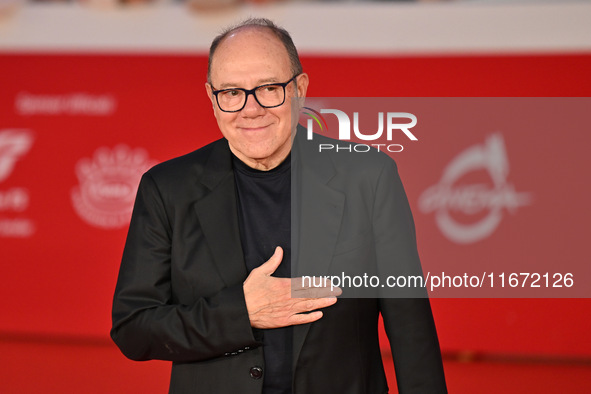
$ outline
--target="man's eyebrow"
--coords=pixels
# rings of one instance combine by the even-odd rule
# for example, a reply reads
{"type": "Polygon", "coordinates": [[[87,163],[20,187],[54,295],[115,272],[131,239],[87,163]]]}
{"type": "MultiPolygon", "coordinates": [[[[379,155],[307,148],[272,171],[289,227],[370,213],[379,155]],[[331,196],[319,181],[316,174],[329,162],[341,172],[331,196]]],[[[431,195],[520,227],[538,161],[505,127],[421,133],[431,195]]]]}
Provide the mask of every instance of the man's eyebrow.
{"type": "Polygon", "coordinates": [[[278,78],[272,77],[273,78],[268,78],[260,80],[258,82],[257,86],[258,86],[271,83],[276,83],[280,82],[278,78]]]}
{"type": "Polygon", "coordinates": [[[237,84],[233,83],[223,83],[217,87],[218,90],[230,88],[236,88],[238,87],[237,84]]]}

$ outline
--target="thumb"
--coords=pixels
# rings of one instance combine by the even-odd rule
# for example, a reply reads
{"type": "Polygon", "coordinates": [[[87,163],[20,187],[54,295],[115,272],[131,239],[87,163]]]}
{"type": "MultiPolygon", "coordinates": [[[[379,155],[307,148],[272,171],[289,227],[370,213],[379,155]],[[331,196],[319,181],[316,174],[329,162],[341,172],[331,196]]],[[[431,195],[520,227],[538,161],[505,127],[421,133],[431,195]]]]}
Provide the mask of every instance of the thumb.
{"type": "Polygon", "coordinates": [[[268,275],[272,275],[281,263],[283,256],[283,249],[278,246],[275,250],[274,254],[265,262],[259,268],[263,274],[268,275]]]}

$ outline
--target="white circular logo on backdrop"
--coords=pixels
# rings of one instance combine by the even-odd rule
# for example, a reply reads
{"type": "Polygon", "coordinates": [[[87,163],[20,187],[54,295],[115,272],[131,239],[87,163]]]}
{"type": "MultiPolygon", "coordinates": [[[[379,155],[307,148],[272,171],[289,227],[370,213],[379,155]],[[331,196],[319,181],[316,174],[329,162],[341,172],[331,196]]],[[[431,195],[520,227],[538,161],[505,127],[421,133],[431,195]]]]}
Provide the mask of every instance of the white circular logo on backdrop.
{"type": "Polygon", "coordinates": [[[155,164],[155,161],[150,160],[146,151],[141,148],[131,149],[123,144],[111,149],[102,146],[96,150],[92,159],[84,158],[79,161],[76,166],[76,173],[80,184],[73,189],[71,195],[74,208],[80,217],[89,224],[100,228],[111,229],[124,227],[129,224],[138,185],[143,173],[155,164]]]}
{"type": "Polygon", "coordinates": [[[424,213],[435,212],[435,220],[442,233],[450,240],[462,244],[472,243],[486,238],[492,234],[502,221],[504,208],[513,213],[518,207],[530,204],[531,200],[529,193],[516,193],[514,186],[507,182],[509,164],[503,139],[500,133],[489,135],[484,144],[472,146],[459,154],[445,168],[439,183],[425,190],[419,198],[419,209],[424,213]],[[486,184],[474,183],[466,185],[454,185],[457,181],[468,173],[485,169],[492,181],[492,188],[486,184]],[[471,223],[463,223],[455,219],[452,215],[454,211],[470,217],[479,218],[471,223]]]}

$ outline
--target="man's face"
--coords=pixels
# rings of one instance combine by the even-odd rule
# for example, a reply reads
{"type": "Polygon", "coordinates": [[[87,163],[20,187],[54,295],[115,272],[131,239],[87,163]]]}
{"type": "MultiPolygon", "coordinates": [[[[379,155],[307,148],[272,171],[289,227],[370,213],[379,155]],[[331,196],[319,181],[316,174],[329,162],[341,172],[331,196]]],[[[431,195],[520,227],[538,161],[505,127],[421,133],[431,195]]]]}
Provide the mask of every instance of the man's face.
{"type": "Polygon", "coordinates": [[[249,95],[245,106],[241,111],[230,113],[221,111],[218,106],[212,93],[212,87],[216,90],[232,88],[252,89],[263,84],[287,82],[293,76],[287,51],[281,41],[265,28],[243,28],[233,33],[224,39],[215,52],[211,66],[211,85],[206,84],[206,90],[212,102],[216,119],[221,132],[228,141],[232,152],[240,159],[251,167],[263,170],[274,168],[286,157],[291,148],[291,96],[305,97],[308,84],[307,74],[301,74],[297,79],[297,93],[295,82],[290,83],[285,90],[286,99],[283,105],[273,108],[263,108],[258,104],[253,96],[249,95]]]}

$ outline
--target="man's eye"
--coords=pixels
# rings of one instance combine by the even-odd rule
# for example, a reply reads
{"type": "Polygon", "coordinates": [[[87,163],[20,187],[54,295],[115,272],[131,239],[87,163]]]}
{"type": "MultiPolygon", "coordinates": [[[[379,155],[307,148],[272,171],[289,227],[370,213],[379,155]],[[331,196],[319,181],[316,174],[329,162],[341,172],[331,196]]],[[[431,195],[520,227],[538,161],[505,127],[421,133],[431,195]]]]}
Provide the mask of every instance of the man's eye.
{"type": "Polygon", "coordinates": [[[265,86],[265,91],[268,92],[272,92],[276,91],[279,87],[276,85],[269,85],[265,86]]]}
{"type": "Polygon", "coordinates": [[[238,90],[226,90],[225,92],[224,90],[224,95],[228,97],[228,98],[232,97],[236,97],[236,96],[240,95],[240,91],[238,90]]]}

